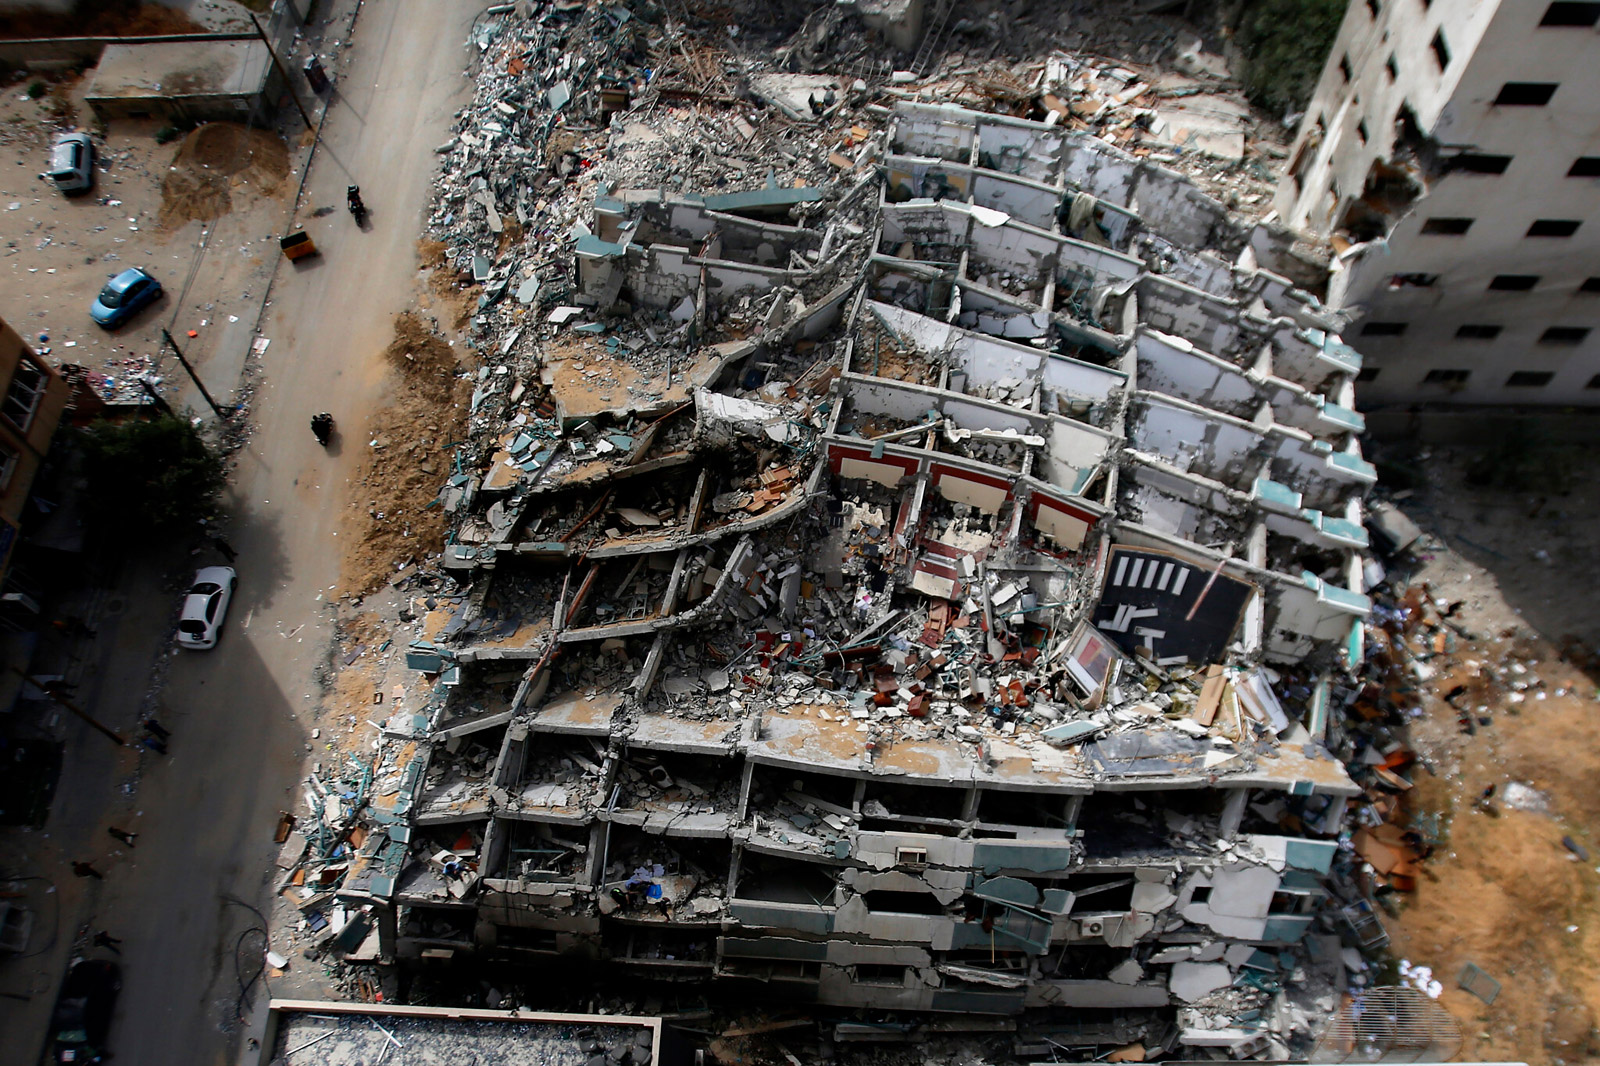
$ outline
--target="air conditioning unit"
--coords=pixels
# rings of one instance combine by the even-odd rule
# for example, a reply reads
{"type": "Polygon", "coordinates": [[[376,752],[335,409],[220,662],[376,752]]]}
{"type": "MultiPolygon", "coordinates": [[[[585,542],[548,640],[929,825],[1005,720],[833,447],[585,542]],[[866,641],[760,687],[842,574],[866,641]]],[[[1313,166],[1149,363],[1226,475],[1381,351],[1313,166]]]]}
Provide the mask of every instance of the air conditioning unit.
{"type": "Polygon", "coordinates": [[[1086,937],[1096,937],[1105,935],[1105,920],[1102,918],[1082,919],[1079,924],[1080,935],[1086,937]]]}

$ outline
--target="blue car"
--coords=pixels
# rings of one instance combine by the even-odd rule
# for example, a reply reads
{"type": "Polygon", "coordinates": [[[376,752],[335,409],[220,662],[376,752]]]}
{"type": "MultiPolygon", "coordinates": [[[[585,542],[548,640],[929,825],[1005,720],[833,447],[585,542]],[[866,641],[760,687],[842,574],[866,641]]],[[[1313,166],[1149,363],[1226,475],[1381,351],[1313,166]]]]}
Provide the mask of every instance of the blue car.
{"type": "Polygon", "coordinates": [[[112,278],[102,290],[90,308],[91,317],[102,327],[113,328],[121,325],[136,312],[162,295],[162,286],[152,277],[139,268],[129,268],[112,278]]]}

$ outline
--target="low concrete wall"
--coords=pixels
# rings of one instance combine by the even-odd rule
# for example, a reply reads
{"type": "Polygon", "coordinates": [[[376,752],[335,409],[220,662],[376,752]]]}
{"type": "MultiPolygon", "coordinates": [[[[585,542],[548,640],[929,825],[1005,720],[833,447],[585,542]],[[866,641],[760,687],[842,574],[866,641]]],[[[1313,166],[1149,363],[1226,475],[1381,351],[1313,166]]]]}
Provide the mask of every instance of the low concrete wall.
{"type": "Polygon", "coordinates": [[[104,48],[110,44],[178,43],[257,39],[254,33],[168,35],[144,37],[88,37],[6,40],[0,41],[0,65],[31,70],[56,70],[97,62],[104,48]]]}

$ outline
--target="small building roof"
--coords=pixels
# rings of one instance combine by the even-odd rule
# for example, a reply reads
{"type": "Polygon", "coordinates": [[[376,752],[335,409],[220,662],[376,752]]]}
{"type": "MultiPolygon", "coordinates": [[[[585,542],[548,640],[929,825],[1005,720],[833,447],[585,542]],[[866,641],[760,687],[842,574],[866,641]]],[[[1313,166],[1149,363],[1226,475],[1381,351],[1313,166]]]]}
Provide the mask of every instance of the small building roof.
{"type": "Polygon", "coordinates": [[[228,40],[113,44],[106,46],[85,94],[85,100],[233,96],[257,95],[264,90],[272,63],[266,44],[253,38],[228,40]]]}

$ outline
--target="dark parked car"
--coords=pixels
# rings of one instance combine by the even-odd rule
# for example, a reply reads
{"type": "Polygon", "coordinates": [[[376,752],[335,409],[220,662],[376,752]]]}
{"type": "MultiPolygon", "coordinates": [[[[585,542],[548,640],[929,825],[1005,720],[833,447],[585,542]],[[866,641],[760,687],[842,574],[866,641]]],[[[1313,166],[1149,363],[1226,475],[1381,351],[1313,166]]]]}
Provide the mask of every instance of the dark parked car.
{"type": "Polygon", "coordinates": [[[51,1061],[55,1063],[98,1063],[106,1056],[105,1044],[114,1006],[121,988],[120,968],[109,960],[86,960],[73,966],[64,983],[56,1004],[51,1025],[51,1061]]]}
{"type": "Polygon", "coordinates": [[[122,324],[141,308],[159,298],[163,292],[161,284],[141,269],[129,268],[116,275],[107,283],[91,306],[90,314],[101,327],[114,328],[122,324]]]}

